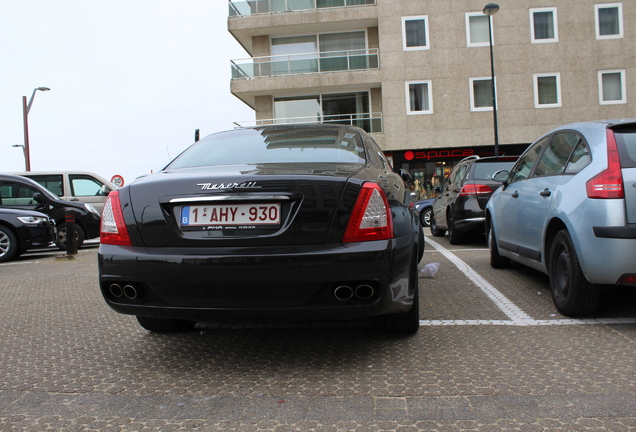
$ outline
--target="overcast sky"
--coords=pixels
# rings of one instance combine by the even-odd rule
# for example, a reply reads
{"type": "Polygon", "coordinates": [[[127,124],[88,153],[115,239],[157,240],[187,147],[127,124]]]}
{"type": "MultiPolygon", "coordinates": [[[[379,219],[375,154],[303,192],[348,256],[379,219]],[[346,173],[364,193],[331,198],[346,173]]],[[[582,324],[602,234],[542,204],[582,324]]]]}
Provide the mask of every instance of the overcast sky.
{"type": "Polygon", "coordinates": [[[126,183],[143,174],[158,170],[193,142],[195,129],[201,129],[201,136],[232,128],[234,121],[254,120],[254,112],[229,92],[230,60],[249,57],[227,30],[227,0],[0,0],[0,172],[24,171],[24,156],[21,148],[12,148],[13,144],[23,144],[22,95],[29,99],[35,87],[50,87],[51,91],[36,93],[28,118],[32,171],[69,170],[92,171],[109,180],[116,174],[123,175],[126,183]]]}

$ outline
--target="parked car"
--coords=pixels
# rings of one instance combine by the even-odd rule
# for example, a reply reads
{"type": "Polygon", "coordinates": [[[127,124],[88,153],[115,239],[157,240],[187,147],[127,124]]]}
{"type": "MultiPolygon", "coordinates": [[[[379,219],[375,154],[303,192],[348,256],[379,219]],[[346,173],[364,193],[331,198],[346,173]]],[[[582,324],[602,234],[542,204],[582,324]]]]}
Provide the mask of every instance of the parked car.
{"type": "Polygon", "coordinates": [[[30,178],[38,183],[63,200],[86,203],[91,204],[101,213],[108,194],[117,187],[95,173],[78,171],[71,171],[57,172],[51,171],[49,172],[32,172],[12,173],[30,178]]]}
{"type": "Polygon", "coordinates": [[[5,262],[16,258],[28,250],[36,248],[49,246],[55,239],[55,225],[46,214],[33,211],[29,211],[13,209],[0,208],[0,262],[5,262]]]}
{"type": "Polygon", "coordinates": [[[117,312],[135,315],[142,328],[155,332],[188,330],[198,321],[253,320],[323,320],[373,317],[378,327],[390,331],[413,333],[419,328],[418,281],[417,265],[423,250],[423,238],[407,185],[413,179],[405,172],[395,173],[379,147],[367,133],[356,127],[333,125],[299,125],[248,128],[216,133],[196,142],[161,171],[142,178],[110,194],[105,206],[99,252],[99,282],[105,302],[117,312]]]}
{"type": "Polygon", "coordinates": [[[67,230],[67,224],[65,220],[65,212],[70,209],[75,217],[77,248],[81,247],[85,239],[89,239],[99,237],[101,220],[99,212],[90,204],[64,201],[33,180],[21,176],[6,174],[0,174],[0,208],[13,208],[25,210],[37,211],[48,215],[55,223],[57,227],[57,236],[55,242],[59,249],[66,250],[67,230]]]}
{"type": "Polygon", "coordinates": [[[518,158],[514,156],[487,157],[470,156],[460,161],[453,169],[439,189],[437,197],[432,204],[433,210],[430,220],[430,229],[433,236],[439,237],[444,236],[448,230],[449,242],[454,245],[462,242],[466,234],[473,232],[480,234],[485,234],[485,211],[486,205],[493,191],[501,185],[492,179],[494,173],[503,169],[509,169],[518,158]]]}
{"type": "Polygon", "coordinates": [[[562,314],[574,316],[592,313],[598,305],[603,285],[636,285],[636,119],[571,123],[555,129],[538,139],[525,151],[511,170],[498,173],[494,177],[504,185],[494,193],[487,207],[487,226],[491,265],[496,268],[503,267],[513,260],[549,275],[552,297],[557,308],[562,314]]]}
{"type": "Polygon", "coordinates": [[[427,198],[429,199],[422,200],[415,202],[415,208],[419,215],[420,221],[422,227],[430,227],[430,222],[432,211],[432,204],[435,198],[427,198]]]}

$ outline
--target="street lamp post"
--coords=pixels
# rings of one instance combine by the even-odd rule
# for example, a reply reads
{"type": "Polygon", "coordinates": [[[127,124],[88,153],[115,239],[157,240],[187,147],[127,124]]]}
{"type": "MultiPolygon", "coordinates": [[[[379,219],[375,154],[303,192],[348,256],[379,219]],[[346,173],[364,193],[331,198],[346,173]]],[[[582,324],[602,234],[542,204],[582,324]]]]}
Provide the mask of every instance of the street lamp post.
{"type": "Polygon", "coordinates": [[[495,156],[499,156],[499,147],[498,126],[497,111],[496,92],[495,79],[494,62],[493,49],[492,26],[492,15],[496,14],[499,10],[499,4],[489,3],[483,8],[483,14],[488,15],[489,31],[490,58],[491,66],[491,78],[492,88],[493,110],[494,134],[494,150],[495,156]]]}
{"type": "Polygon", "coordinates": [[[36,91],[49,91],[51,88],[43,87],[39,87],[34,89],[31,97],[27,105],[27,101],[26,96],[22,96],[23,113],[24,135],[24,142],[25,164],[26,172],[30,171],[30,151],[29,147],[28,126],[28,115],[31,108],[36,91]]]}

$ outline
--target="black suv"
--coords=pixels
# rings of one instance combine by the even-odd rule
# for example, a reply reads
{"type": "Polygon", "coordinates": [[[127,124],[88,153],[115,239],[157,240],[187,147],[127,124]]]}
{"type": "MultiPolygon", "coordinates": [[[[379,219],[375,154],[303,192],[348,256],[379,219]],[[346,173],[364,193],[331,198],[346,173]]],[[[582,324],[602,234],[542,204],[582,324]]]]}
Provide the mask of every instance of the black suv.
{"type": "Polygon", "coordinates": [[[470,156],[460,161],[453,169],[440,188],[435,189],[439,193],[432,205],[433,209],[430,221],[430,229],[433,236],[442,237],[448,231],[450,244],[459,244],[463,241],[464,235],[473,232],[485,235],[485,207],[491,195],[502,184],[492,180],[494,173],[500,170],[509,170],[514,164],[518,157],[509,156],[489,157],[470,156]]]}
{"type": "Polygon", "coordinates": [[[66,250],[67,225],[65,219],[65,210],[70,210],[74,213],[76,226],[77,249],[81,246],[85,239],[89,239],[99,237],[101,218],[99,213],[93,206],[89,204],[64,201],[33,180],[20,176],[5,174],[0,174],[0,208],[10,208],[26,210],[34,210],[45,214],[57,224],[57,237],[55,242],[59,249],[66,250]]]}

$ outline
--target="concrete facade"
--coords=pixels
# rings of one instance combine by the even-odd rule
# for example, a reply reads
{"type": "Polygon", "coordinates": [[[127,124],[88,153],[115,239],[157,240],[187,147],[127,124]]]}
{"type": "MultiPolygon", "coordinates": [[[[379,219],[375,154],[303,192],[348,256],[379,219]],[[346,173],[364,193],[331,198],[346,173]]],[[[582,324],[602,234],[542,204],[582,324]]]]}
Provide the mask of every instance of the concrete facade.
{"type": "MultiPolygon", "coordinates": [[[[228,18],[228,29],[253,57],[269,55],[271,36],[312,34],[349,30],[366,30],[368,48],[379,48],[379,69],[292,75],[231,80],[231,92],[255,110],[255,119],[274,119],[273,100],[275,96],[356,91],[369,91],[372,110],[382,114],[382,132],[372,134],[385,151],[493,146],[493,110],[472,111],[470,78],[491,76],[489,46],[468,47],[466,13],[480,14],[487,2],[483,0],[377,0],[377,4],[232,17],[228,18]],[[428,49],[407,50],[403,48],[403,21],[404,17],[426,17],[429,37],[428,49]],[[408,115],[407,82],[427,81],[432,95],[432,113],[408,115]]],[[[499,144],[528,144],[553,127],[575,121],[636,116],[636,1],[611,2],[600,0],[509,0],[501,3],[499,12],[492,17],[499,131],[499,144]],[[597,39],[595,5],[617,6],[622,13],[622,37],[597,39]],[[531,29],[531,10],[553,8],[558,36],[554,42],[533,43],[531,29]],[[535,104],[535,74],[558,75],[560,90],[560,107],[537,108],[535,104]],[[622,103],[600,104],[599,99],[599,71],[621,71],[626,97],[622,103]]]]}

